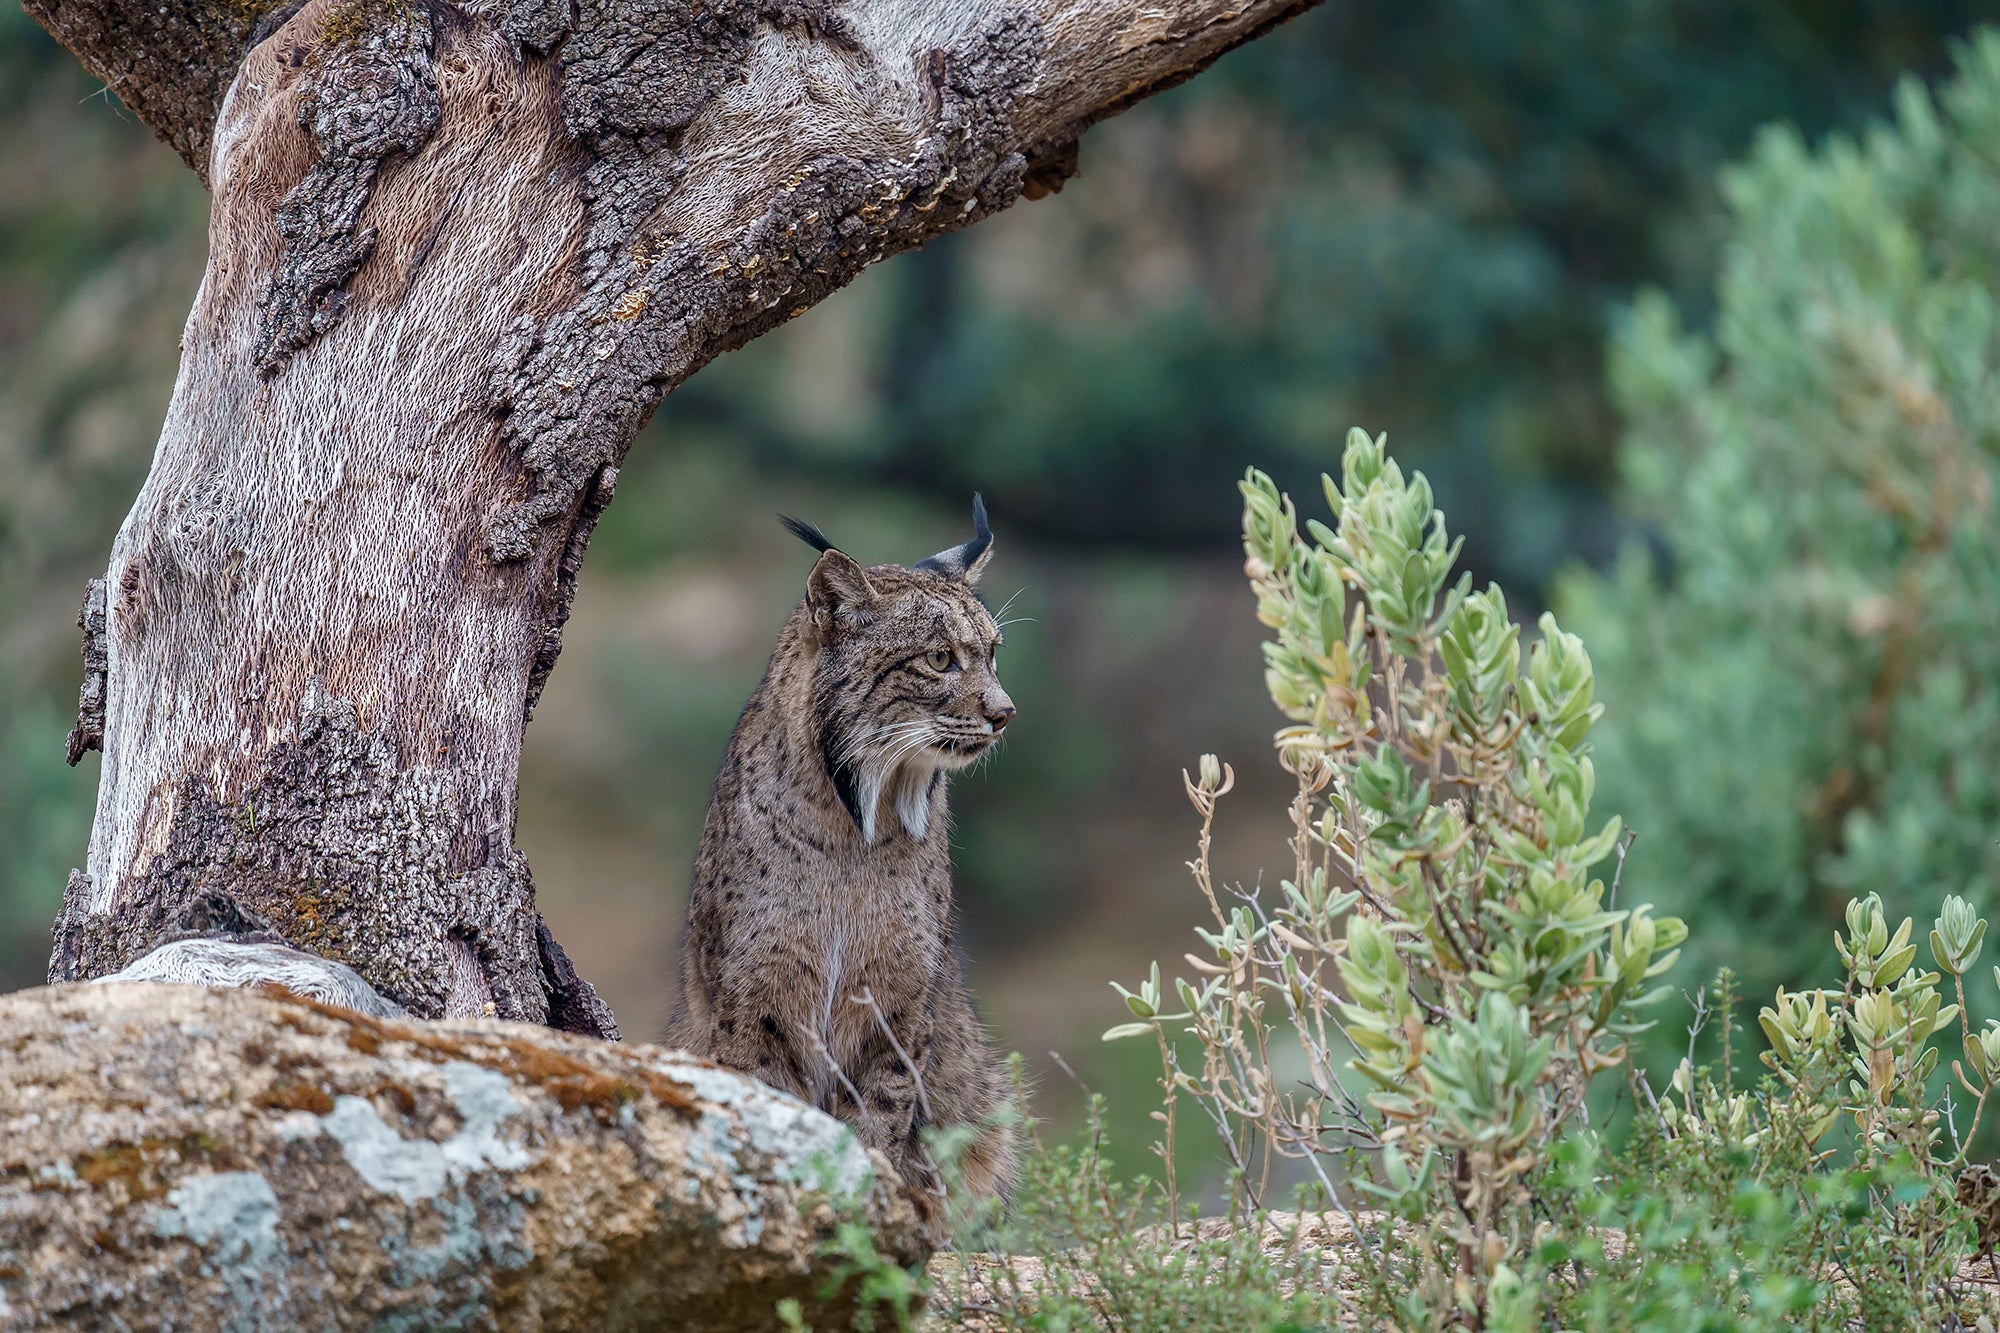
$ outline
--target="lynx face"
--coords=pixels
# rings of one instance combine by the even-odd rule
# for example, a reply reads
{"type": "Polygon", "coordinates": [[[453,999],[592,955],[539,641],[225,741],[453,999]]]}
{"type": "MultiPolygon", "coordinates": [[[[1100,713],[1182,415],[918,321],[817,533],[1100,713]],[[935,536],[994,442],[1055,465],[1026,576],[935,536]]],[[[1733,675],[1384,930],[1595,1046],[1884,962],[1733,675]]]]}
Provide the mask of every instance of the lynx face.
{"type": "Polygon", "coordinates": [[[802,524],[793,528],[824,552],[809,577],[805,606],[818,644],[813,694],[822,754],[836,789],[870,845],[878,841],[886,804],[912,838],[921,842],[928,833],[934,793],[947,772],[967,767],[994,746],[1017,710],[999,680],[995,658],[1004,636],[973,590],[993,547],[983,507],[975,498],[975,538],[913,566],[886,565],[865,569],[802,524]]]}

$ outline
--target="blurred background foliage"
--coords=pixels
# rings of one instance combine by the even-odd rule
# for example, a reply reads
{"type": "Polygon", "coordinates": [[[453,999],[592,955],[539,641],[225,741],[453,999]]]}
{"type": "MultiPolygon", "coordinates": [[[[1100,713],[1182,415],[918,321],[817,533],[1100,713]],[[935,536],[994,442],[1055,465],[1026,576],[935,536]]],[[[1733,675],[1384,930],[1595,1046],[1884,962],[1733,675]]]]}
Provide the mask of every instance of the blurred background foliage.
{"type": "MultiPolygon", "coordinates": [[[[564,657],[528,737],[520,833],[553,924],[637,1038],[654,1034],[670,1003],[681,896],[715,763],[808,563],[769,515],[801,512],[866,560],[912,559],[962,537],[968,491],[986,492],[1000,540],[988,592],[1018,599],[1003,672],[1024,713],[1005,754],[959,788],[955,834],[974,984],[1003,1043],[1026,1051],[1052,1108],[1074,1100],[1044,1054],[1055,1047],[1104,1091],[1148,1077],[1145,1056],[1095,1042],[1115,1002],[1103,981],[1169,949],[1192,919],[1183,866],[1195,832],[1178,770],[1205,749],[1232,759],[1250,787],[1218,828],[1217,868],[1247,880],[1283,860],[1283,796],[1236,545],[1236,478],[1252,463],[1308,497],[1350,423],[1386,431],[1399,459],[1428,473],[1479,578],[1499,578],[1524,617],[1563,566],[1625,558],[1608,583],[1574,576],[1562,592],[1599,663],[1607,715],[1598,804],[1640,829],[1631,878],[1677,911],[1757,981],[1786,974],[1793,936],[1816,960],[1826,905],[1872,887],[1991,897],[1997,647],[1992,634],[1990,335],[1966,286],[1991,289],[1990,181],[1970,131],[1950,151],[1961,166],[1924,184],[1921,147],[1870,168],[1855,151],[1813,165],[1798,147],[1887,117],[1897,75],[1941,76],[1954,41],[2000,8],[1961,0],[1356,0],[1312,12],[1188,84],[1092,131],[1067,190],[878,268],[798,321],[710,367],[667,402],[635,449],[593,551],[564,657]],[[1771,122],[1789,125],[1728,188],[1717,177],[1771,122]],[[1752,741],[1727,752],[1678,744],[1705,724],[1752,741]],[[1605,340],[1642,289],[1659,293],[1640,306],[1606,376],[1605,340]],[[1954,467],[1942,502],[1924,470],[1954,467]]],[[[14,7],[0,12],[0,988],[36,981],[64,876],[82,857],[97,763],[61,764],[78,678],[74,611],[144,473],[204,256],[205,199],[193,176],[14,7]]]]}
{"type": "Polygon", "coordinates": [[[1598,736],[1599,808],[1622,811],[1640,835],[1625,876],[1628,891],[1690,921],[1690,960],[1701,973],[1731,965],[1755,1001],[1808,974],[1849,898],[1879,892],[1892,912],[1929,920],[1930,905],[1956,892],[1987,909],[2000,885],[2000,534],[1994,521],[2000,438],[2000,34],[1988,31],[1963,55],[1960,73],[1934,96],[1912,80],[1897,92],[1895,124],[1811,152],[1789,128],[1765,132],[1747,163],[1722,177],[1732,220],[1711,331],[1688,332],[1669,301],[1649,296],[1624,324],[1609,362],[1614,402],[1628,423],[1619,462],[1631,511],[1656,523],[1664,559],[1632,549],[1609,576],[1575,575],[1560,585],[1565,626],[1590,644],[1608,717],[1598,736]]]}

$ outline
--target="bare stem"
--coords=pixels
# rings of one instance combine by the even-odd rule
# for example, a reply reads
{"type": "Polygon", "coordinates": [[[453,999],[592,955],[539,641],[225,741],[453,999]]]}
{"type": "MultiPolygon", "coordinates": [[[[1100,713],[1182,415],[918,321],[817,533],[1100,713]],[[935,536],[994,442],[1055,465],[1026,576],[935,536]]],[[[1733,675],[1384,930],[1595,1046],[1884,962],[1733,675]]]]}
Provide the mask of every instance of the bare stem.
{"type": "Polygon", "coordinates": [[[858,994],[849,997],[851,1003],[861,1005],[869,1010],[881,1031],[904,1066],[910,1073],[920,1108],[927,1123],[936,1123],[921,1072],[900,1042],[881,1010],[869,987],[864,986],[858,994]]]}

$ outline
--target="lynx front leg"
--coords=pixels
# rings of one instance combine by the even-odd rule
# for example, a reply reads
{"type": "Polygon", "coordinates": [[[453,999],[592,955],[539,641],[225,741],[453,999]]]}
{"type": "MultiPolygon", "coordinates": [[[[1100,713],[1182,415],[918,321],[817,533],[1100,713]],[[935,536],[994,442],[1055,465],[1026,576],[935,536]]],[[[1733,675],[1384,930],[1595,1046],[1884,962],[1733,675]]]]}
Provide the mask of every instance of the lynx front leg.
{"type": "Polygon", "coordinates": [[[819,1080],[817,1057],[803,1045],[796,1016],[797,994],[772,980],[792,975],[793,961],[781,954],[774,940],[749,933],[745,922],[720,911],[713,903],[701,900],[702,888],[697,886],[697,902],[690,915],[684,951],[681,997],[667,1034],[667,1042],[749,1075],[777,1089],[813,1104],[819,1080]]]}
{"type": "Polygon", "coordinates": [[[934,1120],[940,1127],[973,1126],[973,1136],[955,1161],[959,1188],[968,1196],[1006,1199],[1011,1193],[1018,1163],[1010,1082],[1005,1066],[991,1046],[963,987],[954,976],[940,994],[937,1007],[937,1040],[924,1066],[934,1120]]]}
{"type": "Polygon", "coordinates": [[[882,1152],[898,1172],[936,1244],[944,1241],[946,1226],[943,1184],[921,1136],[924,1127],[935,1122],[924,1074],[933,1043],[932,1023],[927,1015],[908,1022],[901,1011],[886,1016],[865,991],[855,1001],[869,1011],[875,1029],[861,1047],[853,1082],[863,1107],[859,1127],[864,1143],[882,1152]]]}
{"type": "Polygon", "coordinates": [[[772,1087],[809,1103],[814,1102],[817,1080],[808,1073],[817,1058],[812,1052],[802,1049],[796,1034],[790,1033],[777,1015],[759,1011],[756,1006],[722,1003],[712,1011],[704,1043],[684,1043],[695,1052],[747,1074],[772,1087]]]}

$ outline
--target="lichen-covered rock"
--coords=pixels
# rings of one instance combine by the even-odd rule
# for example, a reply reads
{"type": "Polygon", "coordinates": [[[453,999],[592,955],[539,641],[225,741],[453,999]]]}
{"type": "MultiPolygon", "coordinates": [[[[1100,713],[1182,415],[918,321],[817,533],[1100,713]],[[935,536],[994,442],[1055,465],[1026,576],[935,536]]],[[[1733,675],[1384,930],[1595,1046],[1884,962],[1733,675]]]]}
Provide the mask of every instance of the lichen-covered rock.
{"type": "Polygon", "coordinates": [[[818,1252],[844,1207],[864,1213],[885,1253],[912,1264],[924,1257],[915,1216],[887,1171],[834,1119],[738,1075],[659,1048],[621,1046],[509,1022],[389,1022],[282,993],[114,983],[47,988],[0,997],[0,1331],[57,1328],[248,1330],[388,1329],[767,1330],[777,1300],[797,1297],[820,1328],[847,1322],[821,1299],[831,1266],[818,1252]]]}

